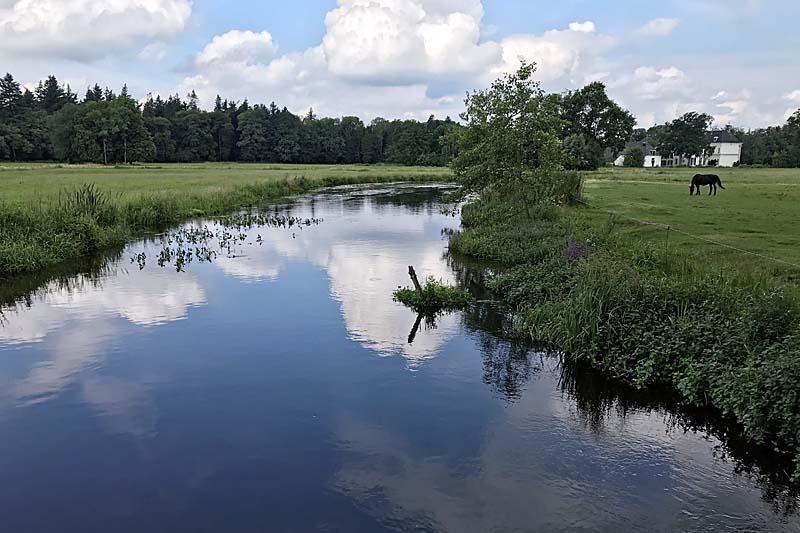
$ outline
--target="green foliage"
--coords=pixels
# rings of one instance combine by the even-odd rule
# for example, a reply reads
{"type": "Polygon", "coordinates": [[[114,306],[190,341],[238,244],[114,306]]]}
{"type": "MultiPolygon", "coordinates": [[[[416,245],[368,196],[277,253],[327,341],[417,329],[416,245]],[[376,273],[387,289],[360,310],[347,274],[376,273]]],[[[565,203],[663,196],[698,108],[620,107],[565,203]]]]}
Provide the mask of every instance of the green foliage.
{"type": "Polygon", "coordinates": [[[604,164],[604,151],[603,147],[592,139],[582,134],[572,134],[563,141],[564,159],[564,166],[569,169],[578,170],[595,170],[604,164]]]}
{"type": "Polygon", "coordinates": [[[0,160],[29,161],[56,159],[70,163],[191,162],[229,161],[321,164],[386,163],[428,166],[446,166],[453,154],[453,146],[443,141],[446,134],[460,126],[448,118],[440,121],[432,117],[426,122],[377,119],[368,127],[357,117],[319,118],[312,113],[303,119],[275,105],[251,105],[246,101],[239,103],[217,97],[213,111],[200,110],[194,90],[183,100],[179,95],[149,97],[141,107],[133,100],[125,85],[119,95],[96,84],[87,90],[83,101],[79,103],[75,94],[52,76],[40,83],[35,92],[24,91],[9,73],[0,80],[0,160]]]}
{"type": "Polygon", "coordinates": [[[747,165],[768,166],[786,168],[800,168],[800,108],[786,121],[785,126],[771,126],[767,128],[747,131],[736,131],[737,136],[742,140],[742,164],[747,165]]]}
{"type": "Polygon", "coordinates": [[[560,116],[564,125],[564,149],[566,153],[565,167],[569,169],[578,170],[595,170],[603,165],[604,159],[603,155],[606,150],[617,152],[622,149],[631,136],[636,120],[632,114],[622,108],[607,96],[605,85],[599,82],[594,82],[579,90],[567,92],[561,99],[560,116]]]}
{"type": "Polygon", "coordinates": [[[639,168],[644,167],[645,160],[645,156],[644,151],[640,148],[630,148],[625,152],[623,164],[625,167],[632,168],[639,168]]]}
{"type": "Polygon", "coordinates": [[[467,306],[472,298],[466,290],[446,285],[430,276],[423,285],[421,296],[414,288],[401,288],[394,292],[394,299],[421,314],[428,315],[434,314],[444,311],[461,309],[467,306]]]}
{"type": "Polygon", "coordinates": [[[452,133],[459,152],[450,164],[466,193],[480,193],[490,188],[515,191],[525,202],[526,210],[539,199],[531,196],[541,196],[540,183],[546,182],[554,170],[558,170],[562,164],[561,133],[563,125],[558,116],[559,97],[545,94],[538,82],[532,80],[536,65],[524,63],[516,73],[506,75],[492,83],[491,88],[469,94],[465,102],[467,110],[460,116],[467,126],[452,133]]]}
{"type": "Polygon", "coordinates": [[[706,139],[706,133],[714,118],[704,113],[689,112],[667,124],[658,132],[658,143],[662,153],[686,156],[697,156],[710,151],[710,145],[706,139]]]}
{"type": "Polygon", "coordinates": [[[93,101],[80,105],[69,104],[65,106],[53,116],[52,123],[53,138],[56,156],[69,162],[122,163],[152,160],[156,154],[156,148],[139,111],[138,104],[128,97],[120,97],[109,101],[93,101]]]}
{"type": "Polygon", "coordinates": [[[745,165],[766,166],[785,168],[800,168],[800,109],[789,118],[784,126],[771,127],[753,130],[747,132],[739,130],[735,133],[743,142],[741,163],[745,165]]]}
{"type": "Polygon", "coordinates": [[[492,260],[511,266],[491,282],[491,288],[516,311],[516,326],[538,341],[548,343],[572,359],[586,362],[636,387],[669,386],[679,392],[687,404],[713,407],[739,422],[750,439],[796,449],[800,446],[800,333],[800,299],[793,285],[783,287],[770,277],[756,277],[697,261],[677,249],[666,252],[663,246],[633,240],[617,233],[616,224],[605,224],[581,210],[554,207],[534,213],[530,219],[517,215],[519,200],[512,195],[487,194],[463,209],[465,231],[453,238],[451,245],[455,251],[492,260]],[[574,240],[591,243],[592,253],[575,261],[565,256],[565,243],[574,240]]]}
{"type": "Polygon", "coordinates": [[[63,193],[58,206],[63,210],[76,215],[94,217],[100,212],[109,206],[109,199],[107,195],[101,191],[93,184],[86,184],[81,187],[73,191],[63,193]]]}

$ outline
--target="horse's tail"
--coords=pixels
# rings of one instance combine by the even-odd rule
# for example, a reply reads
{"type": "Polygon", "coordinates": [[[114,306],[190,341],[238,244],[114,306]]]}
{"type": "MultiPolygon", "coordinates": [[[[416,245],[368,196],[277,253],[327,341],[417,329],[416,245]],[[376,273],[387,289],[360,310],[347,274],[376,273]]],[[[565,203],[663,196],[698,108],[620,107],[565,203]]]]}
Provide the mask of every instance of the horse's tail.
{"type": "Polygon", "coordinates": [[[725,190],[725,188],[722,183],[721,179],[718,178],[718,185],[721,189],[725,190]]]}

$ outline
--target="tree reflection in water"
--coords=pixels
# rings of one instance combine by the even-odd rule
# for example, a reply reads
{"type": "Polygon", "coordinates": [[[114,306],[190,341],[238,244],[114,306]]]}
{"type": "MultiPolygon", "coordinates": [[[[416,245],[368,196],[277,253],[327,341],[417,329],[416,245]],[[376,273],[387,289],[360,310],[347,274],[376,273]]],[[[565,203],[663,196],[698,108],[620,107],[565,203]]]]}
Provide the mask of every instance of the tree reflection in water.
{"type": "Polygon", "coordinates": [[[634,413],[659,416],[670,431],[701,434],[712,443],[714,458],[733,464],[734,473],[746,476],[760,486],[763,499],[771,504],[775,512],[788,516],[800,512],[800,483],[791,481],[790,472],[794,471],[792,455],[777,452],[773,446],[755,444],[743,434],[742,427],[714,410],[684,405],[673,390],[652,388],[639,390],[609,379],[587,366],[565,360],[561,354],[550,352],[515,333],[512,326],[512,313],[491,299],[486,287],[487,278],[499,267],[476,262],[447,252],[445,256],[459,283],[470,290],[476,300],[463,314],[463,325],[477,337],[483,354],[484,382],[509,403],[517,402],[524,394],[529,380],[543,372],[556,372],[561,393],[573,403],[578,419],[595,434],[605,433],[612,419],[624,420],[634,413]]]}

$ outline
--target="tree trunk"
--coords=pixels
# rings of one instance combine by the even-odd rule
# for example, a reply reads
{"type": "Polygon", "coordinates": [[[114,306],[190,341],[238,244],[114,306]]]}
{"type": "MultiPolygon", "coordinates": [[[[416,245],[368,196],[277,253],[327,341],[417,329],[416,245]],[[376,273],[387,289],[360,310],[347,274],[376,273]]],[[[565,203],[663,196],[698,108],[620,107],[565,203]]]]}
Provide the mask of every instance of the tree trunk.
{"type": "Polygon", "coordinates": [[[409,275],[411,278],[414,285],[416,292],[421,298],[423,294],[422,288],[419,282],[417,275],[413,266],[409,266],[409,275]]]}
{"type": "Polygon", "coordinates": [[[103,149],[104,161],[104,165],[108,165],[107,152],[107,142],[105,138],[103,140],[103,149]]]}
{"type": "Polygon", "coordinates": [[[124,164],[128,165],[127,164],[128,162],[127,159],[127,138],[125,137],[123,138],[124,146],[124,164]]]}

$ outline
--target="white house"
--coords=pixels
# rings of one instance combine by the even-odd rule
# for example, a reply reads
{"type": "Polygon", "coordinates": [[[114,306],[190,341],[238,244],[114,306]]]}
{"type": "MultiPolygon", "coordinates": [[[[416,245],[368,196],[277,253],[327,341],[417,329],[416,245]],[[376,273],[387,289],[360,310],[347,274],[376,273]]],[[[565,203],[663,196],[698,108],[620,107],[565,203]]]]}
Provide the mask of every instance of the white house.
{"type": "Polygon", "coordinates": [[[741,161],[742,143],[730,130],[713,130],[706,133],[706,141],[711,145],[711,151],[698,156],[672,156],[664,159],[664,166],[688,166],[692,167],[699,166],[707,166],[734,167],[741,161]]]}
{"type": "Polygon", "coordinates": [[[643,166],[646,168],[662,167],[662,157],[658,152],[656,148],[645,141],[628,143],[623,151],[614,162],[614,166],[624,166],[625,155],[629,150],[637,148],[641,149],[645,156],[643,166]]]}
{"type": "Polygon", "coordinates": [[[705,155],[704,165],[709,165],[709,161],[716,161],[716,166],[723,167],[735,167],[741,160],[742,148],[743,144],[731,131],[727,130],[714,130],[707,133],[707,141],[711,144],[712,153],[705,155]]]}

